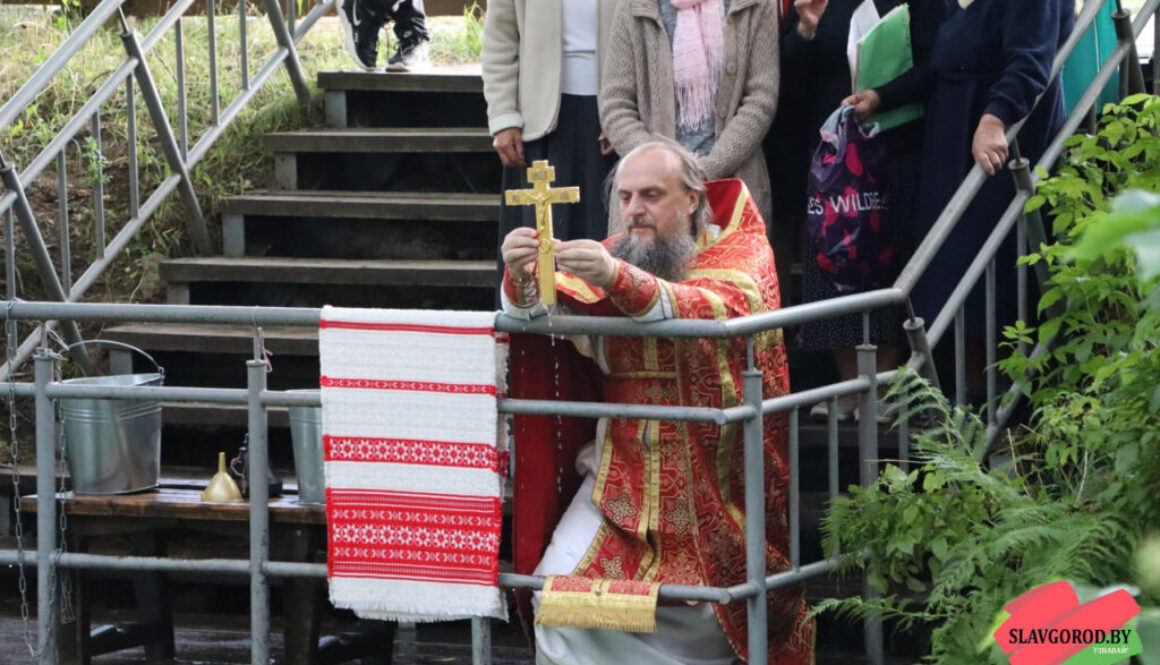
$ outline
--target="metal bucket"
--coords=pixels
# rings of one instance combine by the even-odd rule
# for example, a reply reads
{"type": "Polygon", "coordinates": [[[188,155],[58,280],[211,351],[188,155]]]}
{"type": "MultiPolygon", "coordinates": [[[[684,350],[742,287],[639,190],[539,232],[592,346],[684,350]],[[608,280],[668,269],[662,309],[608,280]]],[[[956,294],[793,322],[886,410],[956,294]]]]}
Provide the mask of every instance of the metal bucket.
{"type": "Polygon", "coordinates": [[[299,502],[306,503],[321,504],[325,503],[325,487],[323,465],[324,458],[322,440],[322,411],[320,407],[293,406],[288,409],[299,502]]]}
{"type": "MultiPolygon", "coordinates": [[[[69,398],[60,400],[68,464],[74,492],[78,494],[122,494],[157,487],[160,469],[161,403],[153,400],[134,400],[69,398]]],[[[138,352],[150,360],[158,370],[154,373],[68,379],[61,383],[73,385],[124,386],[155,386],[163,384],[164,372],[151,357],[136,347],[99,339],[99,343],[123,346],[138,352]]]]}

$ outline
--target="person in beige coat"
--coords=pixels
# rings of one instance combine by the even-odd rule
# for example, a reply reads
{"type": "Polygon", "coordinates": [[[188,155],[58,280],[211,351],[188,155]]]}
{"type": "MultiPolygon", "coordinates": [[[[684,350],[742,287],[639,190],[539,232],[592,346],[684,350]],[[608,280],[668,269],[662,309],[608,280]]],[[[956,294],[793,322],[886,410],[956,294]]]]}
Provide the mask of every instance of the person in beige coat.
{"type": "MultiPolygon", "coordinates": [[[[779,78],[777,10],[772,0],[623,0],[617,10],[605,59],[600,99],[601,125],[616,151],[623,155],[656,134],[675,139],[695,154],[710,179],[737,177],[745,182],[768,226],[772,220],[770,181],[760,146],[776,111],[779,78]],[[679,92],[673,52],[686,53],[681,47],[689,42],[673,39],[680,28],[680,12],[695,12],[707,37],[702,40],[710,65],[720,63],[711,83],[706,117],[694,127],[683,121],[680,98],[707,103],[679,92]],[[715,42],[713,28],[702,15],[712,10],[724,13],[724,28],[715,42]]],[[[697,54],[695,58],[678,58],[681,67],[704,56],[697,54]]]]}
{"type": "MultiPolygon", "coordinates": [[[[489,126],[495,149],[504,167],[503,189],[527,188],[526,166],[536,160],[549,160],[557,173],[553,187],[580,186],[580,204],[553,207],[555,237],[565,240],[582,238],[603,239],[608,224],[603,192],[604,179],[613,162],[611,148],[602,142],[597,101],[603,52],[618,0],[489,0],[482,40],[482,71],[489,126]]],[[[534,210],[526,206],[508,208],[502,205],[498,239],[516,227],[534,224],[534,210]]]]}

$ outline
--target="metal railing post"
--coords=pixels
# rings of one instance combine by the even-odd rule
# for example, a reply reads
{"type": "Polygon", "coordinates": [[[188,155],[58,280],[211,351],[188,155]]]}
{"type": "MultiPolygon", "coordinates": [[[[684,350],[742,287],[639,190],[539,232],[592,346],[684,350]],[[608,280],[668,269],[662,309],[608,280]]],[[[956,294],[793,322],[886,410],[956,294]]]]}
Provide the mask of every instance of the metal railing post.
{"type": "MultiPolygon", "coordinates": [[[[48,297],[61,302],[68,302],[68,296],[57,274],[27,198],[21,181],[13,166],[5,161],[0,153],[0,176],[6,188],[15,195],[14,211],[32,255],[48,297]]],[[[93,372],[95,367],[83,347],[78,347],[71,356],[86,372],[93,372]]],[[[63,333],[70,345],[82,339],[78,326],[74,321],[63,321],[63,333]]],[[[14,256],[9,265],[14,266],[14,256]]],[[[8,368],[9,373],[14,368],[8,368]]]]}
{"type": "Polygon", "coordinates": [[[34,364],[36,439],[37,543],[37,608],[39,665],[57,665],[59,656],[56,635],[59,630],[59,613],[54,601],[57,581],[54,553],[57,547],[55,480],[56,421],[53,401],[47,394],[46,390],[55,373],[56,356],[45,348],[41,348],[36,352],[34,364]]]}
{"type": "Polygon", "coordinates": [[[100,112],[98,111],[93,114],[91,122],[91,131],[96,151],[97,173],[93,188],[95,234],[96,258],[104,258],[106,249],[106,214],[104,200],[104,186],[106,177],[102,133],[100,121],[100,112]]]}
{"type": "Polygon", "coordinates": [[[278,0],[265,0],[267,15],[279,46],[287,50],[287,54],[283,62],[301,107],[304,112],[309,109],[310,97],[310,92],[301,68],[294,41],[284,19],[278,0]]]}
{"type": "Polygon", "coordinates": [[[68,181],[66,152],[62,149],[57,155],[58,197],[58,219],[60,266],[60,278],[63,291],[67,293],[71,288],[72,283],[71,270],[71,249],[68,194],[68,181]]]}
{"type": "Polygon", "coordinates": [[[754,366],[754,340],[751,336],[748,340],[748,368],[742,372],[745,403],[754,407],[754,415],[744,422],[745,502],[747,583],[759,590],[755,595],[747,599],[748,638],[749,664],[754,665],[766,665],[768,657],[767,616],[768,611],[766,578],[767,574],[766,543],[764,432],[762,411],[763,393],[763,372],[754,366]]]}
{"type": "Polygon", "coordinates": [[[1151,63],[1151,72],[1153,81],[1152,94],[1157,94],[1160,89],[1160,60],[1157,49],[1160,48],[1160,15],[1154,12],[1151,16],[1153,24],[1153,49],[1151,63]]]}
{"type": "Polygon", "coordinates": [[[260,396],[266,388],[266,365],[263,360],[247,360],[248,430],[250,528],[251,640],[251,665],[269,665],[269,639],[270,625],[269,582],[263,567],[269,557],[268,465],[267,412],[260,396]]]}
{"type": "Polygon", "coordinates": [[[911,351],[911,357],[906,364],[913,369],[917,369],[919,374],[936,389],[941,389],[938,374],[935,366],[931,348],[926,334],[925,321],[920,317],[912,316],[904,321],[903,326],[911,351]]]}
{"type": "Polygon", "coordinates": [[[1132,24],[1130,11],[1122,8],[1114,12],[1112,16],[1118,41],[1129,46],[1125,64],[1121,67],[1121,90],[1128,95],[1139,94],[1146,92],[1142,70],[1135,44],[1135,36],[1132,24]]]}
{"type": "MultiPolygon", "coordinates": [[[[1039,209],[1021,214],[1024,234],[1024,241],[1029,251],[1038,252],[1047,241],[1046,230],[1039,209]]],[[[1008,167],[1014,180],[1016,190],[1030,196],[1035,194],[1037,187],[1032,177],[1030,163],[1026,157],[1019,156],[1009,162],[1008,167]]],[[[1047,282],[1050,276],[1046,261],[1038,261],[1034,266],[1037,285],[1041,294],[1045,290],[1047,282]]],[[[1028,294],[1022,293],[1021,298],[1026,298],[1028,294]]],[[[1017,143],[1012,144],[1017,150],[1017,143]]],[[[1026,289],[1026,285],[1020,288],[1026,289]]],[[[1057,310],[1048,310],[1052,312],[1057,310]]]]}
{"type": "Polygon", "coordinates": [[[213,251],[206,223],[196,196],[192,180],[153,80],[152,76],[135,35],[132,31],[125,29],[120,35],[129,55],[137,60],[135,76],[159,138],[163,152],[172,171],[180,176],[179,193],[187,209],[186,227],[196,251],[202,254],[209,254],[213,251]]]}
{"type": "MultiPolygon", "coordinates": [[[[860,397],[858,426],[859,432],[860,482],[863,487],[868,487],[876,481],[878,474],[878,422],[877,346],[871,344],[862,344],[857,347],[857,361],[859,374],[870,381],[870,385],[860,397]]],[[[864,624],[864,645],[870,665],[882,665],[884,659],[883,644],[883,629],[881,620],[876,618],[867,618],[864,624]]],[[[868,581],[863,581],[864,597],[870,598],[876,596],[877,592],[869,585],[868,581]]]]}
{"type": "Polygon", "coordinates": [[[492,661],[491,645],[492,641],[490,618],[485,617],[473,617],[471,621],[472,637],[472,659],[473,665],[491,665],[492,661]]]}

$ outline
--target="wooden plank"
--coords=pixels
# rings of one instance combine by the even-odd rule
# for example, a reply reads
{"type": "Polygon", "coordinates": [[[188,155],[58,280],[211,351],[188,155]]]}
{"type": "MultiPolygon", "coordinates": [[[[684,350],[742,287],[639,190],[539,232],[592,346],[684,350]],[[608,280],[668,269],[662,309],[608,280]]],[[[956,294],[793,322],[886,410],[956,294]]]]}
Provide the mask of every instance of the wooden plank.
{"type": "Polygon", "coordinates": [[[343,193],[328,191],[275,191],[265,192],[259,191],[223,200],[220,205],[222,214],[294,218],[309,217],[387,220],[426,221],[432,220],[494,222],[498,219],[500,198],[498,194],[357,192],[343,193]]]}
{"type": "Polygon", "coordinates": [[[307,130],[266,134],[265,143],[268,150],[276,153],[492,153],[492,139],[486,128],[437,128],[343,128],[307,130]]]}
{"type": "Polygon", "coordinates": [[[439,68],[420,73],[378,72],[320,72],[317,77],[318,87],[328,91],[399,92],[431,92],[465,94],[482,94],[483,87],[479,64],[461,67],[447,68],[439,68]]]}
{"type": "Polygon", "coordinates": [[[162,262],[160,268],[162,280],[173,283],[206,282],[241,282],[338,284],[396,286],[494,287],[498,279],[495,265],[492,261],[412,260],[359,260],[265,257],[218,257],[174,259],[162,262]]]}
{"type": "MultiPolygon", "coordinates": [[[[228,426],[244,428],[248,425],[248,407],[237,405],[202,403],[166,403],[162,402],[162,419],[164,424],[190,426],[228,426]]],[[[267,407],[268,427],[285,429],[289,427],[288,407],[267,407]]]]}
{"type": "MultiPolygon", "coordinates": [[[[199,501],[200,490],[162,488],[141,493],[118,495],[80,495],[65,493],[58,495],[67,515],[233,522],[249,521],[250,503],[209,503],[199,501]]],[[[275,523],[296,524],[325,524],[325,506],[299,503],[296,496],[283,496],[269,500],[270,521],[275,523]]],[[[22,510],[36,512],[35,495],[22,497],[22,510]]]]}
{"type": "MultiPolygon", "coordinates": [[[[104,338],[127,343],[154,351],[187,352],[210,352],[250,355],[253,351],[253,327],[244,325],[200,325],[175,323],[171,324],[124,324],[106,329],[102,334],[104,338]]],[[[263,328],[263,337],[267,350],[277,355],[316,356],[318,351],[318,329],[311,327],[271,326],[263,328]]]]}

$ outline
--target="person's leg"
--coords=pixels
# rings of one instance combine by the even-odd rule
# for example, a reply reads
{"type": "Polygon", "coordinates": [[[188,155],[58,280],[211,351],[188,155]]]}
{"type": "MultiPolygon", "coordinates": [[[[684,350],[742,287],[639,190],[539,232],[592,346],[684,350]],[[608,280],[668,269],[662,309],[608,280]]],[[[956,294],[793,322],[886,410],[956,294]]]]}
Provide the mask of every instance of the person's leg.
{"type": "Polygon", "coordinates": [[[393,29],[397,39],[397,49],[388,62],[388,69],[392,71],[407,71],[425,67],[428,63],[428,42],[432,36],[426,26],[423,0],[398,0],[392,7],[393,29]]]}
{"type": "Polygon", "coordinates": [[[386,0],[340,0],[338,14],[344,30],[344,46],[353,59],[363,68],[367,70],[377,69],[377,59],[379,39],[379,32],[389,17],[389,8],[384,4],[386,0]]]}
{"type": "Polygon", "coordinates": [[[400,0],[393,5],[392,11],[393,29],[396,36],[400,42],[422,42],[431,40],[431,34],[427,27],[423,0],[400,0]]]}

